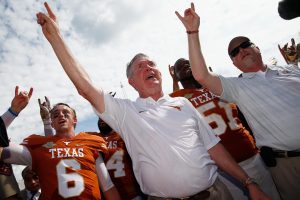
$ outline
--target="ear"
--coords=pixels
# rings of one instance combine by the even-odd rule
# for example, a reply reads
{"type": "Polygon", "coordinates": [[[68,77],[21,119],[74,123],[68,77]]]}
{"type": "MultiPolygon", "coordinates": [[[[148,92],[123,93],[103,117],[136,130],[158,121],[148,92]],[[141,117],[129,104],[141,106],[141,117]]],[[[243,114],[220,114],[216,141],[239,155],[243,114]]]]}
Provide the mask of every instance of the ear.
{"type": "Polygon", "coordinates": [[[132,78],[128,78],[128,83],[135,89],[136,89],[134,80],[132,78]]]}
{"type": "Polygon", "coordinates": [[[238,64],[239,63],[237,63],[235,58],[231,58],[232,62],[235,67],[239,69],[238,64]]]}
{"type": "Polygon", "coordinates": [[[77,122],[77,117],[73,117],[75,118],[73,120],[75,125],[77,122]]]}

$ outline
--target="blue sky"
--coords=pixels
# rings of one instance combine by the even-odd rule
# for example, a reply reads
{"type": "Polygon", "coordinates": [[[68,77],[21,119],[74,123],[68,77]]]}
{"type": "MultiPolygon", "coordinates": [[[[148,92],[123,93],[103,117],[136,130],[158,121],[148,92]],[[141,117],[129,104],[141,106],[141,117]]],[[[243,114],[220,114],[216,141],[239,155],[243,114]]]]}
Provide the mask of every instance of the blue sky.
{"type": "MultiPolygon", "coordinates": [[[[173,64],[180,57],[188,58],[187,45],[187,37],[183,26],[174,13],[175,9],[181,13],[189,6],[191,1],[175,0],[162,1],[158,0],[101,0],[93,0],[85,1],[81,0],[65,1],[52,0],[48,2],[57,15],[62,34],[73,53],[78,60],[86,69],[95,83],[108,91],[117,91],[116,97],[135,99],[138,95],[127,83],[125,72],[126,63],[137,53],[142,52],[147,54],[154,59],[162,71],[164,93],[170,93],[172,89],[172,83],[168,71],[168,65],[173,64]],[[124,87],[120,87],[121,82],[124,87]]],[[[14,89],[17,84],[22,89],[34,88],[34,93],[28,106],[11,126],[9,132],[13,142],[19,143],[25,137],[33,133],[42,134],[43,127],[39,115],[38,98],[49,97],[52,103],[65,102],[69,104],[77,110],[79,123],[76,131],[97,131],[96,123],[97,119],[89,103],[80,97],[72,84],[63,71],[51,47],[43,36],[40,28],[37,24],[35,14],[39,11],[45,11],[42,0],[0,0],[0,9],[0,112],[6,111],[14,94],[14,89]]],[[[197,12],[201,18],[200,31],[200,38],[203,52],[208,65],[212,67],[214,72],[228,76],[236,76],[239,72],[232,64],[227,55],[227,45],[231,38],[238,35],[246,35],[260,47],[265,62],[269,63],[271,58],[275,57],[280,65],[285,63],[278,50],[277,45],[288,43],[293,36],[300,43],[299,18],[287,21],[280,18],[277,11],[278,0],[253,0],[249,1],[231,0],[199,0],[194,2],[197,12]]],[[[16,173],[19,173],[20,169],[15,167],[16,173]]]]}

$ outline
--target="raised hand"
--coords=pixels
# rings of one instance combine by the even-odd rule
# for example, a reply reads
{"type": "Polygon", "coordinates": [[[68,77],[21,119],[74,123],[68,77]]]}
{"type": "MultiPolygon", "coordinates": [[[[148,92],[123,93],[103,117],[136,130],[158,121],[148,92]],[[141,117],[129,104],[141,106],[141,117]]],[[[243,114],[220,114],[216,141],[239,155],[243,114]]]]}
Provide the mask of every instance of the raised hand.
{"type": "Polygon", "coordinates": [[[44,5],[47,11],[48,15],[44,14],[45,13],[40,12],[36,14],[37,18],[37,23],[41,25],[43,33],[49,42],[51,42],[53,39],[54,41],[56,37],[60,35],[60,34],[57,21],[56,22],[56,17],[49,5],[45,1],[44,5]]]}
{"type": "Polygon", "coordinates": [[[11,103],[11,110],[17,114],[21,112],[27,105],[28,104],[33,92],[33,88],[30,88],[29,92],[25,91],[20,91],[19,93],[19,88],[20,87],[16,86],[15,91],[15,95],[11,103]]]}
{"type": "Polygon", "coordinates": [[[175,67],[170,65],[168,66],[169,68],[169,72],[172,78],[173,82],[173,92],[177,91],[178,89],[179,91],[179,87],[178,80],[175,74],[174,68],[175,67]]]}
{"type": "Polygon", "coordinates": [[[170,76],[172,77],[173,81],[174,83],[174,81],[177,82],[178,82],[177,78],[176,78],[174,70],[174,66],[168,65],[170,76]]]}
{"type": "Polygon", "coordinates": [[[40,115],[43,121],[45,120],[49,120],[50,118],[50,112],[51,108],[49,99],[45,96],[45,101],[41,103],[41,101],[39,98],[38,101],[40,109],[40,115]]]}
{"type": "Polygon", "coordinates": [[[296,64],[297,66],[299,54],[297,52],[297,47],[295,43],[295,41],[292,37],[291,42],[291,46],[288,46],[288,43],[287,43],[281,48],[279,44],[278,45],[279,50],[283,57],[287,63],[288,64],[296,64]]]}
{"type": "Polygon", "coordinates": [[[184,15],[185,16],[181,16],[176,10],[175,13],[177,16],[181,21],[185,27],[187,31],[197,31],[199,27],[200,23],[200,18],[195,11],[195,8],[193,3],[191,3],[191,7],[185,10],[184,15]]]}

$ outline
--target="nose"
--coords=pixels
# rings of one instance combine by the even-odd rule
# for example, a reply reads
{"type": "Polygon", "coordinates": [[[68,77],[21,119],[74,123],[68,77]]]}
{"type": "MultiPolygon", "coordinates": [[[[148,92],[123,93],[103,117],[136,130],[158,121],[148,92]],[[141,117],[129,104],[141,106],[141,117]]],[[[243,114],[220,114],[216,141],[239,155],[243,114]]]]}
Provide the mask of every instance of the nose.
{"type": "Polygon", "coordinates": [[[152,68],[151,65],[147,64],[149,63],[144,63],[143,62],[142,67],[141,69],[147,71],[148,71],[152,68]]]}
{"type": "Polygon", "coordinates": [[[63,112],[59,112],[58,115],[59,118],[64,117],[64,116],[63,112]]]}

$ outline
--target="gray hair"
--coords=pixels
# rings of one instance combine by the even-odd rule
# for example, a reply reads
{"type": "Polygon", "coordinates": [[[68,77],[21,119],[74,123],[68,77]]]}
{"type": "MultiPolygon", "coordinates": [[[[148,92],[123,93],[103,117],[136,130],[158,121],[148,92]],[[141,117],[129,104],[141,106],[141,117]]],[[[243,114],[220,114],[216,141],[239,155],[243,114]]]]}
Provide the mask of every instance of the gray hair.
{"type": "Polygon", "coordinates": [[[135,55],[127,65],[126,71],[126,75],[128,79],[132,74],[131,68],[134,61],[140,58],[147,57],[148,57],[147,55],[142,53],[139,53],[135,55]]]}

